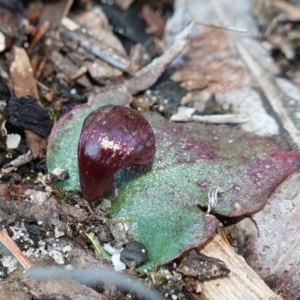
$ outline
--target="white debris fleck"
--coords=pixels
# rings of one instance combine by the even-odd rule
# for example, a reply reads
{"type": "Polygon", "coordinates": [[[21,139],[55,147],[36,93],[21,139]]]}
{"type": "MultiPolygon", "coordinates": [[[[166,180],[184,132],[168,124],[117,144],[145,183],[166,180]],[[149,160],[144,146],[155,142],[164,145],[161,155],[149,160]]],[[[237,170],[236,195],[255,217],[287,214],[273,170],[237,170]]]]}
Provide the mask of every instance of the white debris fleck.
{"type": "Polygon", "coordinates": [[[65,269],[68,270],[72,270],[73,268],[71,264],[69,264],[65,266],[65,269]]]}
{"type": "Polygon", "coordinates": [[[23,251],[23,254],[27,257],[29,257],[33,255],[34,253],[34,249],[33,248],[29,248],[27,251],[23,251]]]}
{"type": "Polygon", "coordinates": [[[202,288],[200,281],[197,285],[196,292],[197,294],[201,293],[202,289],[202,288]]]}
{"type": "Polygon", "coordinates": [[[64,264],[64,260],[61,252],[60,252],[56,250],[53,249],[49,251],[49,256],[50,256],[54,259],[57,264],[64,264]]]}
{"type": "Polygon", "coordinates": [[[120,249],[119,249],[112,247],[109,243],[105,243],[104,245],[103,243],[103,246],[106,252],[107,251],[110,255],[119,254],[123,249],[124,248],[120,249]]]}
{"type": "Polygon", "coordinates": [[[4,51],[6,47],[6,38],[5,36],[1,31],[0,36],[0,52],[4,51]]]}
{"type": "Polygon", "coordinates": [[[54,231],[55,233],[55,238],[57,238],[61,237],[65,235],[65,233],[61,231],[60,232],[56,226],[54,231]]]}
{"type": "Polygon", "coordinates": [[[15,258],[12,256],[3,256],[1,260],[1,262],[3,266],[8,268],[7,272],[8,274],[12,272],[17,269],[17,262],[16,258],[15,258]]]}
{"type": "Polygon", "coordinates": [[[298,111],[296,112],[295,113],[296,118],[300,119],[300,112],[298,111]]]}
{"type": "Polygon", "coordinates": [[[64,17],[61,21],[62,25],[66,27],[70,30],[72,31],[76,30],[80,28],[80,26],[69,18],[68,17],[64,17]]]}
{"type": "Polygon", "coordinates": [[[207,214],[210,214],[215,207],[216,207],[218,202],[218,197],[219,189],[218,187],[208,192],[208,201],[209,199],[208,203],[207,214]]]}
{"type": "Polygon", "coordinates": [[[59,246],[61,245],[53,244],[53,248],[58,251],[62,251],[61,247],[59,246]]]}
{"type": "Polygon", "coordinates": [[[177,112],[177,114],[185,116],[190,116],[197,110],[194,108],[186,107],[184,106],[179,106],[177,112]]]}
{"type": "Polygon", "coordinates": [[[46,245],[46,242],[42,240],[41,239],[38,243],[38,248],[33,248],[31,247],[27,249],[29,250],[23,251],[23,252],[26,257],[35,256],[33,257],[38,258],[43,255],[48,255],[48,251],[45,249],[46,245]]]}
{"type": "Polygon", "coordinates": [[[66,253],[67,252],[71,251],[72,249],[70,245],[68,245],[62,248],[62,252],[66,253]]]}
{"type": "Polygon", "coordinates": [[[46,244],[46,242],[42,240],[41,239],[38,243],[38,244],[40,247],[44,247],[46,244]]]}
{"type": "Polygon", "coordinates": [[[116,254],[114,254],[111,259],[114,266],[114,269],[116,272],[121,271],[126,269],[126,265],[122,262],[121,262],[120,258],[120,254],[118,253],[116,254]]]}
{"type": "Polygon", "coordinates": [[[291,98],[297,101],[300,101],[300,90],[297,85],[296,85],[289,80],[286,79],[281,77],[279,77],[275,79],[275,80],[279,88],[287,95],[291,98]]]}
{"type": "Polygon", "coordinates": [[[27,202],[32,202],[34,200],[34,196],[32,195],[31,195],[25,198],[26,203],[27,202]]]}
{"type": "Polygon", "coordinates": [[[18,224],[15,226],[10,227],[11,230],[13,234],[12,235],[12,239],[16,241],[22,239],[26,241],[29,240],[29,236],[27,232],[27,230],[24,224],[24,222],[20,222],[20,224],[18,224]]]}
{"type": "Polygon", "coordinates": [[[104,211],[108,211],[111,207],[111,203],[113,202],[107,199],[103,199],[100,204],[99,207],[100,209],[104,211]]]}
{"type": "Polygon", "coordinates": [[[8,149],[14,149],[18,148],[19,145],[21,140],[21,136],[18,134],[7,134],[6,145],[8,149]]]}

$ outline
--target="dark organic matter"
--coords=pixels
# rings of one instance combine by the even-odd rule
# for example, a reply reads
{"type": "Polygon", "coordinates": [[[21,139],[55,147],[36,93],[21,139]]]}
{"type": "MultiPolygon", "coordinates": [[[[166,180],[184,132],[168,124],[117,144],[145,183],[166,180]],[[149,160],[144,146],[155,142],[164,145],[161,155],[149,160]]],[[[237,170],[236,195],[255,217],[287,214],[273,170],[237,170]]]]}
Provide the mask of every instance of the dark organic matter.
{"type": "Polygon", "coordinates": [[[13,126],[30,130],[35,133],[44,138],[45,138],[49,135],[52,125],[52,123],[48,114],[44,109],[39,106],[35,98],[31,96],[26,97],[20,97],[22,98],[11,97],[8,103],[7,107],[8,111],[8,120],[13,126]]]}
{"type": "Polygon", "coordinates": [[[128,268],[130,268],[133,266],[137,267],[141,265],[147,261],[147,255],[146,250],[144,245],[136,241],[132,241],[124,247],[120,254],[120,260],[124,263],[125,263],[128,268]]]}
{"type": "Polygon", "coordinates": [[[185,276],[198,278],[201,281],[209,280],[213,279],[227,276],[230,272],[230,271],[226,266],[224,262],[218,259],[211,257],[209,257],[201,253],[198,253],[193,249],[187,258],[187,259],[183,261],[182,265],[178,268],[178,272],[185,276]]]}

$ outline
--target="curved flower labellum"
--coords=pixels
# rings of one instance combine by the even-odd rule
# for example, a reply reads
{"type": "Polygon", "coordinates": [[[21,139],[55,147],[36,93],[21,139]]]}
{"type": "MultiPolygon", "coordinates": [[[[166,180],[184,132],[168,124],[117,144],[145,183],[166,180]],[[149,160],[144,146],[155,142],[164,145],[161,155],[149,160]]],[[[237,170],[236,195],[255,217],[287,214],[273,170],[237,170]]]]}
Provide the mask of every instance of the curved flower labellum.
{"type": "Polygon", "coordinates": [[[92,202],[111,192],[114,180],[114,174],[120,169],[129,164],[146,164],[152,160],[156,150],[154,133],[148,121],[137,111],[128,107],[113,105],[107,105],[101,107],[88,115],[83,124],[78,145],[78,163],[80,184],[83,196],[87,201],[92,202]]]}

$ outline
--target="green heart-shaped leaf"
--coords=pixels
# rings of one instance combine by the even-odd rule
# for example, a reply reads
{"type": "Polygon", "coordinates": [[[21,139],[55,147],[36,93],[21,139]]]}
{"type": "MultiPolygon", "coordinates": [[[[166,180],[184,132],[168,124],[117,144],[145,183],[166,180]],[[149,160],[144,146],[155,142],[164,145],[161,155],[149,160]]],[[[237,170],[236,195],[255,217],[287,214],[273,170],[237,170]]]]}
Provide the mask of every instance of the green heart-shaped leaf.
{"type": "MultiPolygon", "coordinates": [[[[157,152],[152,163],[146,167],[129,166],[120,171],[115,177],[119,190],[118,200],[112,204],[111,217],[121,222],[127,222],[131,236],[145,245],[150,259],[145,267],[168,262],[187,249],[201,245],[214,234],[218,221],[214,216],[206,214],[201,210],[208,206],[209,199],[208,194],[213,191],[220,191],[214,195],[216,202],[210,209],[215,213],[227,216],[240,216],[254,213],[264,206],[271,192],[283,179],[297,168],[300,158],[299,152],[281,150],[269,140],[236,129],[212,125],[170,123],[157,113],[144,114],[151,124],[155,135],[157,152]]],[[[49,139],[47,155],[47,164],[50,171],[57,167],[68,168],[71,179],[59,184],[66,189],[79,190],[77,159],[77,144],[84,118],[93,110],[103,105],[110,104],[126,105],[130,99],[125,93],[112,92],[101,95],[89,105],[78,106],[66,115],[54,126],[49,139]]]]}

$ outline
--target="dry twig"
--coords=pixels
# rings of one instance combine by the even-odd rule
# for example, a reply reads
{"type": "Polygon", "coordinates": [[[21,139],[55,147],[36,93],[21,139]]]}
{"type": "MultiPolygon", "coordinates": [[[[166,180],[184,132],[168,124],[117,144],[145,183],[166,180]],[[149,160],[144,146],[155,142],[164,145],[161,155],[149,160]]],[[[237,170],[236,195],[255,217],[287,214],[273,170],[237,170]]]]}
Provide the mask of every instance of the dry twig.
{"type": "Polygon", "coordinates": [[[30,269],[32,265],[31,265],[30,261],[26,258],[18,246],[12,239],[9,235],[7,230],[6,228],[1,231],[0,232],[0,242],[9,250],[22,266],[26,271],[30,269]]]}

